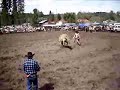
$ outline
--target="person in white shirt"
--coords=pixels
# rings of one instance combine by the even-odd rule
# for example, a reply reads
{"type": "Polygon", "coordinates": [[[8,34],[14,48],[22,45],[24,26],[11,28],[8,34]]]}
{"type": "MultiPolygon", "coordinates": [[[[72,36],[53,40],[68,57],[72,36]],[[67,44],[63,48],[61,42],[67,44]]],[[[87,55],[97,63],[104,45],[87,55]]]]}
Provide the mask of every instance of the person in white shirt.
{"type": "Polygon", "coordinates": [[[78,31],[75,31],[75,33],[73,37],[74,41],[74,44],[76,41],[78,45],[81,46],[80,39],[80,35],[78,31]]]}

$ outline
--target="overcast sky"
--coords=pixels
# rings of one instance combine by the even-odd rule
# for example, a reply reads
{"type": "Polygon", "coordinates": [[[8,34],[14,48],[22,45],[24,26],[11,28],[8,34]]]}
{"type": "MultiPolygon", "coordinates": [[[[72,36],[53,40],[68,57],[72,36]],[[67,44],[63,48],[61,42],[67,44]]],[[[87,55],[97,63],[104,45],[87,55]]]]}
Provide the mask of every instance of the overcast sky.
{"type": "Polygon", "coordinates": [[[40,11],[43,11],[44,14],[48,14],[50,10],[54,13],[60,13],[71,12],[75,12],[77,13],[78,11],[89,12],[109,12],[111,10],[116,11],[114,12],[119,11],[120,11],[120,0],[25,0],[25,12],[32,12],[34,8],[36,8],[40,11]]]}
{"type": "Polygon", "coordinates": [[[32,12],[34,8],[37,8],[40,12],[41,10],[44,14],[48,14],[50,10],[54,13],[62,13],[69,12],[73,12],[77,13],[78,11],[87,12],[109,12],[111,10],[116,11],[114,12],[119,11],[120,11],[120,0],[25,0],[25,12],[32,12]]]}

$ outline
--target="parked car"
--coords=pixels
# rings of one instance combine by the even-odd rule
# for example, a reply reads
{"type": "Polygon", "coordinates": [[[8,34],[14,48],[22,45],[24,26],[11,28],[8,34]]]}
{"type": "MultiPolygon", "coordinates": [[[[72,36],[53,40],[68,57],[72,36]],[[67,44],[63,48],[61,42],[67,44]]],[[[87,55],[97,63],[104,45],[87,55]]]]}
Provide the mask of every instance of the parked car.
{"type": "Polygon", "coordinates": [[[118,32],[116,31],[120,31],[120,23],[114,23],[113,31],[118,32]]]}

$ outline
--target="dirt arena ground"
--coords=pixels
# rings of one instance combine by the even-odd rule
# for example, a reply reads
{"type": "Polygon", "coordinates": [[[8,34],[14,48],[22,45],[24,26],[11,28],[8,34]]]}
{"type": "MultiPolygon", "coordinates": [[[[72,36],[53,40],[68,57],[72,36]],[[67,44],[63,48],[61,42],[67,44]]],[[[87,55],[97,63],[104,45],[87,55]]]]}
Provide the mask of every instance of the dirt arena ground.
{"type": "Polygon", "coordinates": [[[80,46],[76,45],[71,39],[71,45],[73,49],[71,51],[69,48],[65,48],[61,47],[58,41],[58,37],[63,33],[67,33],[70,37],[72,39],[74,33],[72,31],[68,32],[62,31],[54,31],[52,32],[44,32],[26,33],[8,34],[4,35],[0,35],[0,90],[25,90],[26,85],[25,87],[26,82],[24,74],[21,70],[20,66],[21,68],[24,58],[25,54],[29,51],[31,51],[35,53],[35,57],[34,58],[40,63],[41,67],[41,71],[38,73],[39,77],[39,85],[40,90],[120,90],[120,33],[100,32],[88,33],[90,32],[80,32],[81,36],[81,41],[82,45],[80,46]]]}

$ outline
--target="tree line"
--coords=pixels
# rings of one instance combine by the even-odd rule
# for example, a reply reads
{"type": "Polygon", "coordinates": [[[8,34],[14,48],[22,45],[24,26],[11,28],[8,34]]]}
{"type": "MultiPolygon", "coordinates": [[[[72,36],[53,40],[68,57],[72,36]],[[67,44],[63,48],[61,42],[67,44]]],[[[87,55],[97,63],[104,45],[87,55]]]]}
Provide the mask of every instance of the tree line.
{"type": "Polygon", "coordinates": [[[51,10],[48,15],[44,15],[44,13],[43,12],[38,10],[39,9],[33,9],[33,13],[24,13],[25,5],[25,4],[24,0],[2,0],[2,2],[0,6],[0,7],[2,10],[0,12],[0,26],[11,25],[20,25],[24,23],[30,23],[34,26],[35,26],[42,20],[46,19],[50,22],[56,22],[62,19],[62,20],[66,20],[64,21],[71,23],[76,23],[78,19],[86,19],[92,22],[103,22],[105,20],[111,20],[120,22],[120,11],[116,12],[116,13],[112,11],[111,10],[108,14],[108,12],[93,12],[95,13],[87,12],[78,12],[77,14],[73,12],[69,13],[59,14],[60,13],[56,14],[54,14],[51,10]]]}
{"type": "Polygon", "coordinates": [[[24,10],[24,0],[2,0],[1,7],[2,11],[0,13],[0,18],[1,24],[2,26],[7,25],[20,24],[24,22],[25,22],[25,18],[24,15],[25,17],[24,10]]]}

